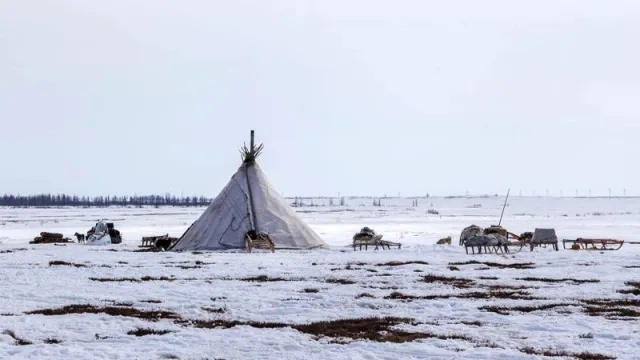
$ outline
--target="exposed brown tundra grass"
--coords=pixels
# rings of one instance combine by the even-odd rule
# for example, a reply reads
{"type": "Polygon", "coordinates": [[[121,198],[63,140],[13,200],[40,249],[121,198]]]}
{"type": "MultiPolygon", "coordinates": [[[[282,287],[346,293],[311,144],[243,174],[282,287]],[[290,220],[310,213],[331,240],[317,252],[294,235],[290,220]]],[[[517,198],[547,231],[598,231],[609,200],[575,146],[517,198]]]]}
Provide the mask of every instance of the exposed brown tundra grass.
{"type": "Polygon", "coordinates": [[[171,333],[173,331],[167,330],[158,330],[142,328],[138,328],[130,331],[126,334],[128,335],[132,335],[140,337],[142,336],[153,335],[163,335],[171,333]]]}
{"type": "Polygon", "coordinates": [[[375,298],[374,296],[368,293],[362,293],[356,296],[357,299],[362,298],[375,298]]]}
{"type": "Polygon", "coordinates": [[[472,341],[467,336],[453,334],[438,334],[419,332],[409,332],[395,329],[392,327],[402,324],[415,324],[414,319],[390,317],[376,318],[363,318],[316,322],[308,324],[297,324],[248,322],[220,320],[182,322],[186,326],[193,326],[197,328],[229,328],[237,326],[249,326],[257,328],[284,328],[289,327],[306,334],[313,335],[316,339],[331,338],[334,343],[347,343],[351,341],[366,340],[378,342],[387,342],[402,343],[429,338],[463,340],[472,341]]]}
{"type": "Polygon", "coordinates": [[[212,313],[217,313],[219,314],[224,313],[227,311],[223,308],[219,308],[203,307],[202,310],[212,313]]]}
{"type": "Polygon", "coordinates": [[[564,351],[558,351],[549,349],[547,350],[541,350],[528,347],[519,349],[519,351],[531,355],[551,357],[555,357],[572,358],[580,360],[614,360],[618,358],[608,355],[598,354],[586,352],[578,353],[571,353],[564,351]]]}
{"type": "Polygon", "coordinates": [[[346,285],[355,284],[355,281],[344,279],[327,279],[326,281],[327,283],[338,284],[346,285]]]}
{"type": "Polygon", "coordinates": [[[158,281],[168,281],[170,282],[178,280],[197,280],[194,278],[185,278],[181,279],[170,277],[163,276],[159,277],[145,276],[138,279],[134,278],[100,278],[90,277],[89,279],[93,281],[104,282],[135,282],[158,281]]]}
{"type": "Polygon", "coordinates": [[[257,275],[259,276],[255,276],[237,279],[241,281],[256,282],[271,282],[290,281],[301,281],[304,279],[288,279],[277,277],[270,277],[266,275],[257,275]]]}
{"type": "Polygon", "coordinates": [[[58,308],[44,309],[27,312],[25,314],[30,315],[34,314],[49,316],[76,314],[98,314],[102,313],[112,316],[120,316],[136,318],[152,321],[157,321],[161,319],[180,319],[179,315],[173,312],[156,310],[150,310],[148,311],[140,310],[130,307],[123,307],[111,306],[101,307],[85,304],[80,304],[76,305],[71,305],[58,308]]]}
{"type": "Polygon", "coordinates": [[[49,262],[49,266],[73,266],[77,268],[83,268],[88,266],[86,264],[74,263],[63,261],[55,260],[57,261],[51,261],[49,262]]]}
{"type": "Polygon", "coordinates": [[[594,316],[602,316],[608,319],[617,320],[631,320],[631,318],[640,318],[640,299],[593,299],[591,300],[582,300],[585,305],[583,310],[587,315],[594,316]]]}
{"type": "Polygon", "coordinates": [[[502,315],[510,315],[515,312],[519,312],[528,313],[536,311],[540,311],[552,309],[559,307],[575,306],[577,304],[563,303],[558,303],[554,304],[549,304],[526,306],[514,306],[510,307],[504,306],[483,306],[479,307],[479,310],[485,310],[483,311],[493,312],[502,315]]]}
{"type": "Polygon", "coordinates": [[[481,300],[490,299],[501,299],[524,300],[535,300],[536,298],[530,296],[529,292],[519,291],[491,291],[487,292],[470,292],[458,294],[444,294],[420,296],[403,294],[399,292],[393,292],[383,299],[400,300],[408,301],[417,300],[424,300],[447,299],[453,298],[468,299],[477,299],[481,300]]]}
{"type": "Polygon", "coordinates": [[[474,260],[462,262],[450,262],[449,264],[450,266],[467,265],[484,265],[490,267],[502,269],[508,268],[519,269],[535,269],[535,263],[519,263],[505,264],[490,262],[482,262],[474,260]]]}
{"type": "Polygon", "coordinates": [[[11,253],[13,253],[19,251],[26,251],[29,249],[25,248],[16,248],[12,249],[4,250],[0,251],[0,254],[11,253]]]}
{"type": "Polygon", "coordinates": [[[628,289],[617,290],[617,292],[623,294],[627,294],[640,295],[640,282],[638,281],[629,281],[624,284],[632,288],[628,289]]]}
{"type": "Polygon", "coordinates": [[[543,282],[552,283],[567,282],[579,285],[579,284],[590,283],[598,283],[601,281],[597,279],[584,279],[562,278],[557,279],[551,278],[546,278],[528,277],[523,278],[516,278],[516,280],[543,282]]]}
{"type": "Polygon", "coordinates": [[[418,260],[416,261],[391,261],[389,262],[376,264],[376,266],[399,266],[412,264],[429,265],[427,262],[418,260]]]}
{"type": "Polygon", "coordinates": [[[470,288],[475,283],[473,280],[455,277],[448,277],[429,274],[430,275],[423,276],[421,281],[428,283],[440,283],[450,285],[456,288],[470,288]]]}
{"type": "Polygon", "coordinates": [[[561,303],[526,306],[483,306],[478,309],[496,313],[503,315],[510,315],[515,312],[530,312],[554,309],[556,308],[574,306],[580,307],[584,313],[590,316],[601,316],[613,320],[629,320],[640,317],[640,300],[634,299],[629,300],[621,299],[593,299],[589,300],[581,300],[580,303],[561,303]]]}

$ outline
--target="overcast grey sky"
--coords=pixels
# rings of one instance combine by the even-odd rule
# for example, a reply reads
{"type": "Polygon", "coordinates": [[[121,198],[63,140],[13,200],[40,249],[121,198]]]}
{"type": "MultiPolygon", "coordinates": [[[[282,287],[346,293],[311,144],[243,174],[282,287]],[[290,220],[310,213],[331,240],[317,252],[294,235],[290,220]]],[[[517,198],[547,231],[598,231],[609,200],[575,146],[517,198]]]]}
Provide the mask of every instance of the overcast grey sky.
{"type": "Polygon", "coordinates": [[[252,128],[266,147],[260,165],[277,189],[286,195],[393,194],[505,193],[506,189],[574,194],[576,188],[604,194],[610,186],[614,191],[640,194],[640,142],[640,3],[636,1],[540,0],[532,1],[322,0],[244,1],[170,0],[0,0],[0,153],[4,163],[0,171],[0,193],[61,192],[87,195],[177,192],[215,196],[240,165],[238,150],[252,128]]]}

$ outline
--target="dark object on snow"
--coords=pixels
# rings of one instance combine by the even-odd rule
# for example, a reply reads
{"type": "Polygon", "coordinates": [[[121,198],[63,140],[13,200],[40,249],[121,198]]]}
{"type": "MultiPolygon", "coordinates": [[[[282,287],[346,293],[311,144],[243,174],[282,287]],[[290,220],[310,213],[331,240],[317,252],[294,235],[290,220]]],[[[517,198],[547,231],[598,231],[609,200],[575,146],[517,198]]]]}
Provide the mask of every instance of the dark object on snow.
{"type": "Polygon", "coordinates": [[[69,238],[64,238],[63,234],[56,233],[42,232],[41,231],[40,236],[36,237],[31,241],[30,240],[30,244],[39,244],[60,243],[67,243],[71,242],[69,238]]]}

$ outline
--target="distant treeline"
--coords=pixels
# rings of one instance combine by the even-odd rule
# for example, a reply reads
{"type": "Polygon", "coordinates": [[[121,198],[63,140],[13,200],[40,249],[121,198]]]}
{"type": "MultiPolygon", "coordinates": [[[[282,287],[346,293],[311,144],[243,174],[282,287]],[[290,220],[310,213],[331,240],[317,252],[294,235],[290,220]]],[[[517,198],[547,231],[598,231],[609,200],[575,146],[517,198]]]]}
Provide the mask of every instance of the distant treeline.
{"type": "Polygon", "coordinates": [[[213,200],[202,196],[195,196],[179,197],[168,194],[163,196],[157,195],[133,196],[100,196],[92,197],[61,194],[44,194],[24,196],[18,195],[9,195],[5,194],[0,199],[0,206],[21,207],[57,207],[61,206],[82,207],[132,206],[206,206],[213,200]]]}

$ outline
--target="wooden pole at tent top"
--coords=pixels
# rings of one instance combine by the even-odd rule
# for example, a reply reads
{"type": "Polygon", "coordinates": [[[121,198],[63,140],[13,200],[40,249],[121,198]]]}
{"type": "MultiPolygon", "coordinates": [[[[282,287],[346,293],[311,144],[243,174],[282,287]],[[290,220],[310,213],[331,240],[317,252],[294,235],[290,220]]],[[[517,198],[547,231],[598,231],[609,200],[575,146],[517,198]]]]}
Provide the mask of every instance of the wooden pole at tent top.
{"type": "MultiPolygon", "coordinates": [[[[258,231],[257,217],[255,212],[255,208],[253,200],[252,191],[249,179],[249,175],[245,167],[245,174],[247,185],[249,205],[250,207],[250,213],[252,220],[252,229],[258,231]]],[[[255,134],[254,130],[250,130],[250,151],[252,155],[255,151],[254,138],[254,134],[255,134]]]]}

